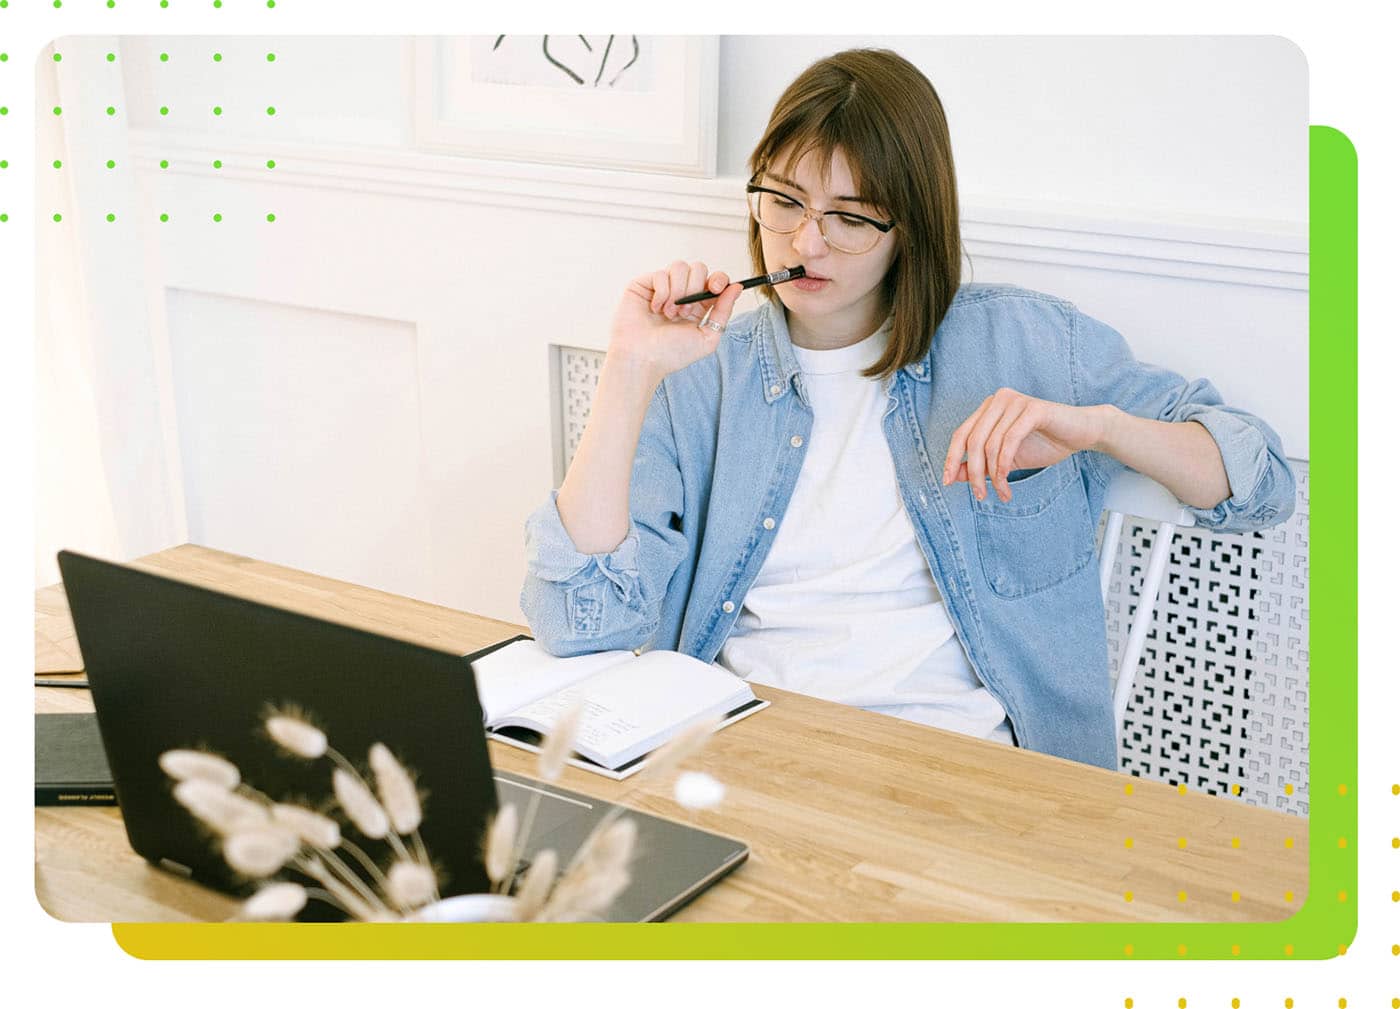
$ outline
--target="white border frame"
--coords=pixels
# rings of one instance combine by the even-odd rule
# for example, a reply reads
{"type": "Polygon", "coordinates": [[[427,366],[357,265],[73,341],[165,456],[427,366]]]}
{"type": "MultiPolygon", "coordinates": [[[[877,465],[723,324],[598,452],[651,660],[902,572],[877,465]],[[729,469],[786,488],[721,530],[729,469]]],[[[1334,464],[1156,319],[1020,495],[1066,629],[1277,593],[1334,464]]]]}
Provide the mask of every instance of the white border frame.
{"type": "Polygon", "coordinates": [[[717,36],[652,37],[675,69],[659,71],[659,90],[649,93],[613,92],[504,85],[474,85],[454,96],[444,93],[444,71],[448,64],[443,46],[457,45],[451,56],[454,65],[470,66],[465,37],[434,36],[414,39],[413,117],[416,143],[422,148],[484,158],[575,165],[712,178],[716,174],[719,41],[717,36]],[[470,97],[474,112],[468,117],[460,112],[464,97],[470,97]],[[454,101],[458,110],[445,111],[454,101]]]}

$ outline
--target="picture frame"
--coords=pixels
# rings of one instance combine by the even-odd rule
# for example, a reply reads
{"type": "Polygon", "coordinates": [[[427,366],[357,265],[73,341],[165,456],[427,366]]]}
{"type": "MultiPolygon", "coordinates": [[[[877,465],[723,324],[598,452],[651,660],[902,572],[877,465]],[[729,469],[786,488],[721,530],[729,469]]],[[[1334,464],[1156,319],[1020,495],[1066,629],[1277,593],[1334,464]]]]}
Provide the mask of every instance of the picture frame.
{"type": "Polygon", "coordinates": [[[422,37],[415,40],[413,115],[416,142],[423,148],[480,158],[527,161],[712,178],[716,174],[719,40],[717,36],[497,36],[422,37]]]}

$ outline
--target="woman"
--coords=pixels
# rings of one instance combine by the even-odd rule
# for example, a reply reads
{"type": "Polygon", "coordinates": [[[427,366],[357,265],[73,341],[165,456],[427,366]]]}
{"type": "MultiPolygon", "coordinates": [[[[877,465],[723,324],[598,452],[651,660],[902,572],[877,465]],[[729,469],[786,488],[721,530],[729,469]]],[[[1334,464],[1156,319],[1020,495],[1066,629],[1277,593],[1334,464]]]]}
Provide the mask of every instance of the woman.
{"type": "Polygon", "coordinates": [[[520,602],[540,643],[554,654],[647,647],[679,650],[761,682],[1110,768],[1116,751],[1104,619],[1094,555],[1096,525],[1109,479],[1126,465],[1172,489],[1205,528],[1234,531],[1262,528],[1288,517],[1295,485],[1276,433],[1257,418],[1223,405],[1212,384],[1135,362],[1122,336],[1061,299],[1007,285],[960,285],[961,247],[953,160],[942,105],[923,73],[892,51],[853,50],[820,60],[786,89],[751,157],[749,246],[756,274],[802,265],[807,278],[766,289],[762,308],[730,320],[740,287],[700,262],[679,262],[631,281],[618,307],[587,427],[564,483],[527,521],[528,571],[520,602]],[[675,300],[703,289],[719,297],[682,307],[675,300]]]}

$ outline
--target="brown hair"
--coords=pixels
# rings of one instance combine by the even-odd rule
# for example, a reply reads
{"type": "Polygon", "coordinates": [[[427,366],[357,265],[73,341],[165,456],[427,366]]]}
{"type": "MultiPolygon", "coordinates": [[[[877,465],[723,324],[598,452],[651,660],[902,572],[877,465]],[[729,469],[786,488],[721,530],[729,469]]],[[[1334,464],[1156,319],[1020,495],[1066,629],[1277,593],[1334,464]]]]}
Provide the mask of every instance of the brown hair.
{"type": "MultiPolygon", "coordinates": [[[[962,256],[956,183],[949,133],[943,108],[934,87],[917,67],[889,49],[850,49],[825,58],[806,69],[781,95],[748,163],[755,176],[771,167],[780,171],[797,163],[807,152],[817,151],[824,180],[828,179],[834,150],[842,149],[862,197],[878,205],[895,223],[896,252],[883,284],[884,301],[893,313],[891,339],[884,355],[863,374],[883,377],[923,357],[960,284],[962,256]],[[788,161],[783,167],[773,163],[780,155],[788,161]]],[[[749,220],[748,245],[755,272],[766,273],[758,224],[749,220]]],[[[764,296],[776,301],[774,289],[765,287],[764,296]]]]}

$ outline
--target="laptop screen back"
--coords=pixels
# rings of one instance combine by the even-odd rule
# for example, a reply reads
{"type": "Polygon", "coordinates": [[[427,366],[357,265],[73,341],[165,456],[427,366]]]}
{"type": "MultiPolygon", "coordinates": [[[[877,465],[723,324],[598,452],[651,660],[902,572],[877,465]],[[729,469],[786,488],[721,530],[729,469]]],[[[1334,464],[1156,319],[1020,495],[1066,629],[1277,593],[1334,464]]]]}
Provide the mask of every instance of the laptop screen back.
{"type": "MultiPolygon", "coordinates": [[[[309,761],[287,754],[264,732],[264,719],[273,708],[294,709],[326,733],[330,744],[372,782],[367,755],[374,742],[384,743],[416,779],[423,806],[421,837],[435,863],[443,896],[487,889],[479,842],[497,801],[476,691],[467,663],[459,656],[312,618],[64,551],[59,562],[128,836],[134,851],[153,862],[187,871],[200,882],[237,893],[249,889],[225,864],[214,839],[172,796],[172,782],[158,766],[158,757],[168,749],[202,749],[224,756],[240,768],[244,781],[274,799],[324,807],[332,794],[330,759],[309,761]]],[[[384,865],[385,846],[346,828],[346,836],[384,865]]]]}

